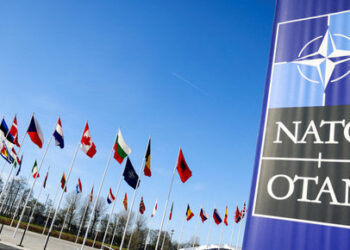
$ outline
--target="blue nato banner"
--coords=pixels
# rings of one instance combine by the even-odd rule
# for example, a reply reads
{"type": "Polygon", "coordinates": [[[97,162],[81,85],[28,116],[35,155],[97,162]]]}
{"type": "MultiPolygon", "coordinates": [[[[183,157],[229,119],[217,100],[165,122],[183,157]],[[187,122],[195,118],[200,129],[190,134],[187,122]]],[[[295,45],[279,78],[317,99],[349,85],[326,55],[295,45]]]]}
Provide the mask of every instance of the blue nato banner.
{"type": "Polygon", "coordinates": [[[350,0],[277,0],[270,54],[258,142],[243,246],[243,250],[325,250],[350,249],[350,0]]]}

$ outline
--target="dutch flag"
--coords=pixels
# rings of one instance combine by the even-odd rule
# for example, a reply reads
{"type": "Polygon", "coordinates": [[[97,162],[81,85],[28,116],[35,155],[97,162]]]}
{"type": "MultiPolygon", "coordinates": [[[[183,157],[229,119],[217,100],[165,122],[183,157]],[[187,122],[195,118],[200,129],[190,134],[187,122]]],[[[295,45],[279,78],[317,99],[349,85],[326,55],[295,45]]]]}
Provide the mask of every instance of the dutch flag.
{"type": "Polygon", "coordinates": [[[109,195],[108,193],[107,200],[108,204],[111,204],[115,199],[115,198],[112,192],[111,187],[109,190],[109,195]]]}
{"type": "Polygon", "coordinates": [[[61,122],[59,117],[58,120],[55,131],[54,131],[53,135],[55,139],[55,143],[57,147],[58,145],[61,149],[64,148],[64,139],[62,127],[61,122]]]}
{"type": "Polygon", "coordinates": [[[78,178],[78,184],[76,186],[76,190],[77,194],[82,193],[82,186],[80,178],[78,178]]]}

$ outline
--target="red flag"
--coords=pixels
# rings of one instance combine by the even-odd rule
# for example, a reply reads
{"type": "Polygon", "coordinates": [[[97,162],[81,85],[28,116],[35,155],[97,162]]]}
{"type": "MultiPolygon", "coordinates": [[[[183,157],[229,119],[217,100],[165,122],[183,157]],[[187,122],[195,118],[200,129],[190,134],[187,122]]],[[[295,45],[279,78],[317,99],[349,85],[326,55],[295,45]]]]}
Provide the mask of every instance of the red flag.
{"type": "Polygon", "coordinates": [[[172,218],[173,208],[173,201],[172,204],[171,209],[169,215],[169,220],[173,219],[172,218]]]}
{"type": "Polygon", "coordinates": [[[91,159],[96,153],[96,147],[94,143],[92,141],[91,135],[89,129],[88,123],[87,121],[85,127],[81,140],[81,147],[82,151],[88,155],[91,159]]]}
{"type": "Polygon", "coordinates": [[[18,135],[17,124],[17,120],[16,115],[15,115],[11,128],[9,132],[12,136],[13,136],[15,145],[17,145],[19,148],[20,146],[18,142],[18,135]]]}
{"type": "Polygon", "coordinates": [[[236,208],[235,216],[234,221],[235,219],[235,223],[239,223],[241,219],[241,214],[238,208],[238,205],[236,208]]]}
{"type": "Polygon", "coordinates": [[[146,209],[145,206],[143,199],[143,197],[141,197],[141,199],[139,207],[139,211],[142,215],[146,209]]]}
{"type": "Polygon", "coordinates": [[[35,115],[33,115],[29,126],[27,132],[33,143],[37,145],[41,149],[44,142],[44,137],[40,126],[38,122],[34,116],[35,115]]]}
{"type": "Polygon", "coordinates": [[[94,186],[93,186],[90,193],[90,202],[94,201],[93,200],[93,194],[94,186]]]}
{"type": "Polygon", "coordinates": [[[125,193],[125,196],[123,202],[124,207],[127,212],[127,193],[125,193]]]}
{"type": "Polygon", "coordinates": [[[192,175],[192,171],[189,168],[186,162],[182,152],[181,148],[180,148],[177,165],[177,170],[179,174],[181,180],[184,184],[192,175]]]}
{"type": "Polygon", "coordinates": [[[48,170],[47,172],[44,180],[43,187],[46,188],[46,185],[48,177],[48,170]]]}
{"type": "Polygon", "coordinates": [[[224,219],[224,223],[227,227],[228,225],[228,208],[226,205],[225,215],[224,219]]]}

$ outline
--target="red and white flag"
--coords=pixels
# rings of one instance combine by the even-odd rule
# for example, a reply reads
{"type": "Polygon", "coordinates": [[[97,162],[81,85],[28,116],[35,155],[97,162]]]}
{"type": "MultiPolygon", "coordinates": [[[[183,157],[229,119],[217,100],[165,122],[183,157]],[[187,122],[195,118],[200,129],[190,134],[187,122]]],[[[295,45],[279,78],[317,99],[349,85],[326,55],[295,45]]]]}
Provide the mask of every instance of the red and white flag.
{"type": "Polygon", "coordinates": [[[96,147],[92,140],[88,124],[88,122],[87,121],[85,127],[81,140],[81,147],[82,151],[86,154],[91,158],[96,154],[96,147]]]}
{"type": "Polygon", "coordinates": [[[156,200],[154,208],[152,212],[151,217],[154,217],[156,213],[157,209],[157,200],[156,200]]]}
{"type": "Polygon", "coordinates": [[[15,145],[19,147],[20,147],[20,144],[18,142],[18,135],[17,124],[17,120],[16,115],[15,115],[10,131],[9,131],[12,136],[13,136],[15,145]]]}

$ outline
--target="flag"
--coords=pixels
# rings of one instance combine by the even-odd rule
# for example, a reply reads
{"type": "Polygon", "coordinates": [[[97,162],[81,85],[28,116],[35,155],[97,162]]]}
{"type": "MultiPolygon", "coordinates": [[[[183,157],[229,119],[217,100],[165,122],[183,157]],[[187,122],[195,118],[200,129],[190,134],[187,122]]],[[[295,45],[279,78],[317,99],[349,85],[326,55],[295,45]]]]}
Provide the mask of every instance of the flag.
{"type": "Polygon", "coordinates": [[[50,172],[47,171],[43,184],[43,188],[46,188],[47,178],[48,180],[48,173],[50,172]]]}
{"type": "Polygon", "coordinates": [[[13,159],[10,152],[9,151],[9,150],[4,141],[1,141],[0,144],[0,148],[1,148],[0,152],[2,157],[9,163],[12,164],[14,159],[13,159]]]}
{"type": "Polygon", "coordinates": [[[225,214],[224,219],[224,223],[227,227],[228,225],[228,207],[226,206],[225,214]]]}
{"type": "Polygon", "coordinates": [[[15,115],[10,131],[10,133],[13,137],[13,141],[16,146],[19,147],[20,147],[20,144],[18,142],[18,135],[17,124],[17,120],[16,115],[15,115]]]}
{"type": "Polygon", "coordinates": [[[12,163],[13,163],[15,168],[18,166],[16,165],[20,163],[20,161],[14,148],[13,146],[10,152],[9,152],[12,158],[12,163]]]}
{"type": "Polygon", "coordinates": [[[194,215],[190,208],[189,204],[188,204],[186,212],[186,218],[188,222],[194,215]]]}
{"type": "Polygon", "coordinates": [[[40,177],[38,170],[37,163],[36,159],[35,161],[32,169],[32,172],[33,178],[37,178],[40,177]]]}
{"type": "Polygon", "coordinates": [[[88,122],[87,121],[85,127],[81,140],[81,147],[82,151],[86,154],[91,158],[95,155],[97,151],[96,152],[96,147],[93,141],[92,140],[88,124],[88,122]]]}
{"type": "Polygon", "coordinates": [[[114,151],[114,157],[120,164],[122,163],[124,158],[128,156],[131,152],[131,151],[130,147],[126,144],[120,130],[119,128],[117,136],[114,146],[115,153],[114,151]]]}
{"type": "Polygon", "coordinates": [[[76,190],[77,194],[82,193],[82,186],[80,178],[78,178],[78,182],[76,186],[76,190]]]}
{"type": "Polygon", "coordinates": [[[143,197],[141,197],[141,199],[139,207],[139,211],[142,215],[146,209],[145,206],[143,199],[143,197]]]}
{"type": "Polygon", "coordinates": [[[0,137],[4,139],[8,142],[12,144],[13,145],[14,143],[14,139],[12,135],[9,131],[8,127],[4,119],[2,119],[0,126],[0,137]]]}
{"type": "Polygon", "coordinates": [[[124,207],[127,212],[127,194],[126,192],[124,198],[123,203],[124,207]]]}
{"type": "Polygon", "coordinates": [[[208,217],[206,213],[202,207],[200,211],[200,216],[203,223],[207,220],[208,217]]]}
{"type": "Polygon", "coordinates": [[[172,218],[173,208],[173,201],[172,204],[171,209],[169,215],[169,220],[173,219],[172,218]]]}
{"type": "Polygon", "coordinates": [[[246,204],[245,201],[242,209],[240,213],[241,214],[241,218],[242,220],[245,216],[246,212],[246,204]]]}
{"type": "Polygon", "coordinates": [[[93,186],[90,193],[90,202],[94,201],[93,200],[93,194],[94,186],[93,186]]]}
{"type": "Polygon", "coordinates": [[[17,171],[16,176],[18,176],[21,170],[21,167],[23,159],[23,153],[22,155],[19,163],[19,167],[17,171]]]}
{"type": "Polygon", "coordinates": [[[151,155],[151,147],[150,149],[151,145],[150,146],[151,142],[151,139],[149,139],[147,148],[145,156],[145,161],[144,172],[145,176],[151,177],[151,169],[150,165],[151,155]]]}
{"type": "Polygon", "coordinates": [[[213,217],[216,224],[219,225],[222,221],[221,217],[217,209],[215,208],[213,213],[213,217]]]}
{"type": "Polygon", "coordinates": [[[61,149],[64,148],[64,139],[62,127],[60,118],[58,118],[58,120],[55,131],[54,131],[53,135],[55,139],[55,145],[60,147],[61,149]]]}
{"type": "Polygon", "coordinates": [[[234,217],[235,223],[239,223],[241,219],[241,214],[238,208],[238,206],[236,206],[235,219],[234,217]]]}
{"type": "Polygon", "coordinates": [[[151,217],[154,217],[156,213],[157,209],[157,200],[156,200],[154,208],[152,212],[151,217]]]}
{"type": "Polygon", "coordinates": [[[40,126],[38,122],[34,116],[35,115],[33,115],[28,128],[27,132],[31,139],[33,143],[37,145],[41,149],[44,142],[44,137],[40,126]]]}
{"type": "Polygon", "coordinates": [[[179,174],[181,180],[184,184],[192,175],[192,171],[189,168],[186,162],[182,152],[181,147],[180,149],[177,164],[177,170],[179,174]]]}
{"type": "Polygon", "coordinates": [[[111,204],[115,199],[115,197],[112,192],[111,188],[110,187],[109,192],[107,198],[108,205],[109,204],[111,204]]]}
{"type": "Polygon", "coordinates": [[[67,192],[67,189],[65,185],[66,183],[66,179],[64,171],[61,179],[61,188],[64,189],[64,192],[67,192]]]}
{"type": "Polygon", "coordinates": [[[140,184],[140,180],[138,184],[137,184],[139,177],[136,172],[129,158],[128,156],[127,159],[124,171],[123,173],[124,179],[133,189],[137,189],[135,188],[140,184]]]}

